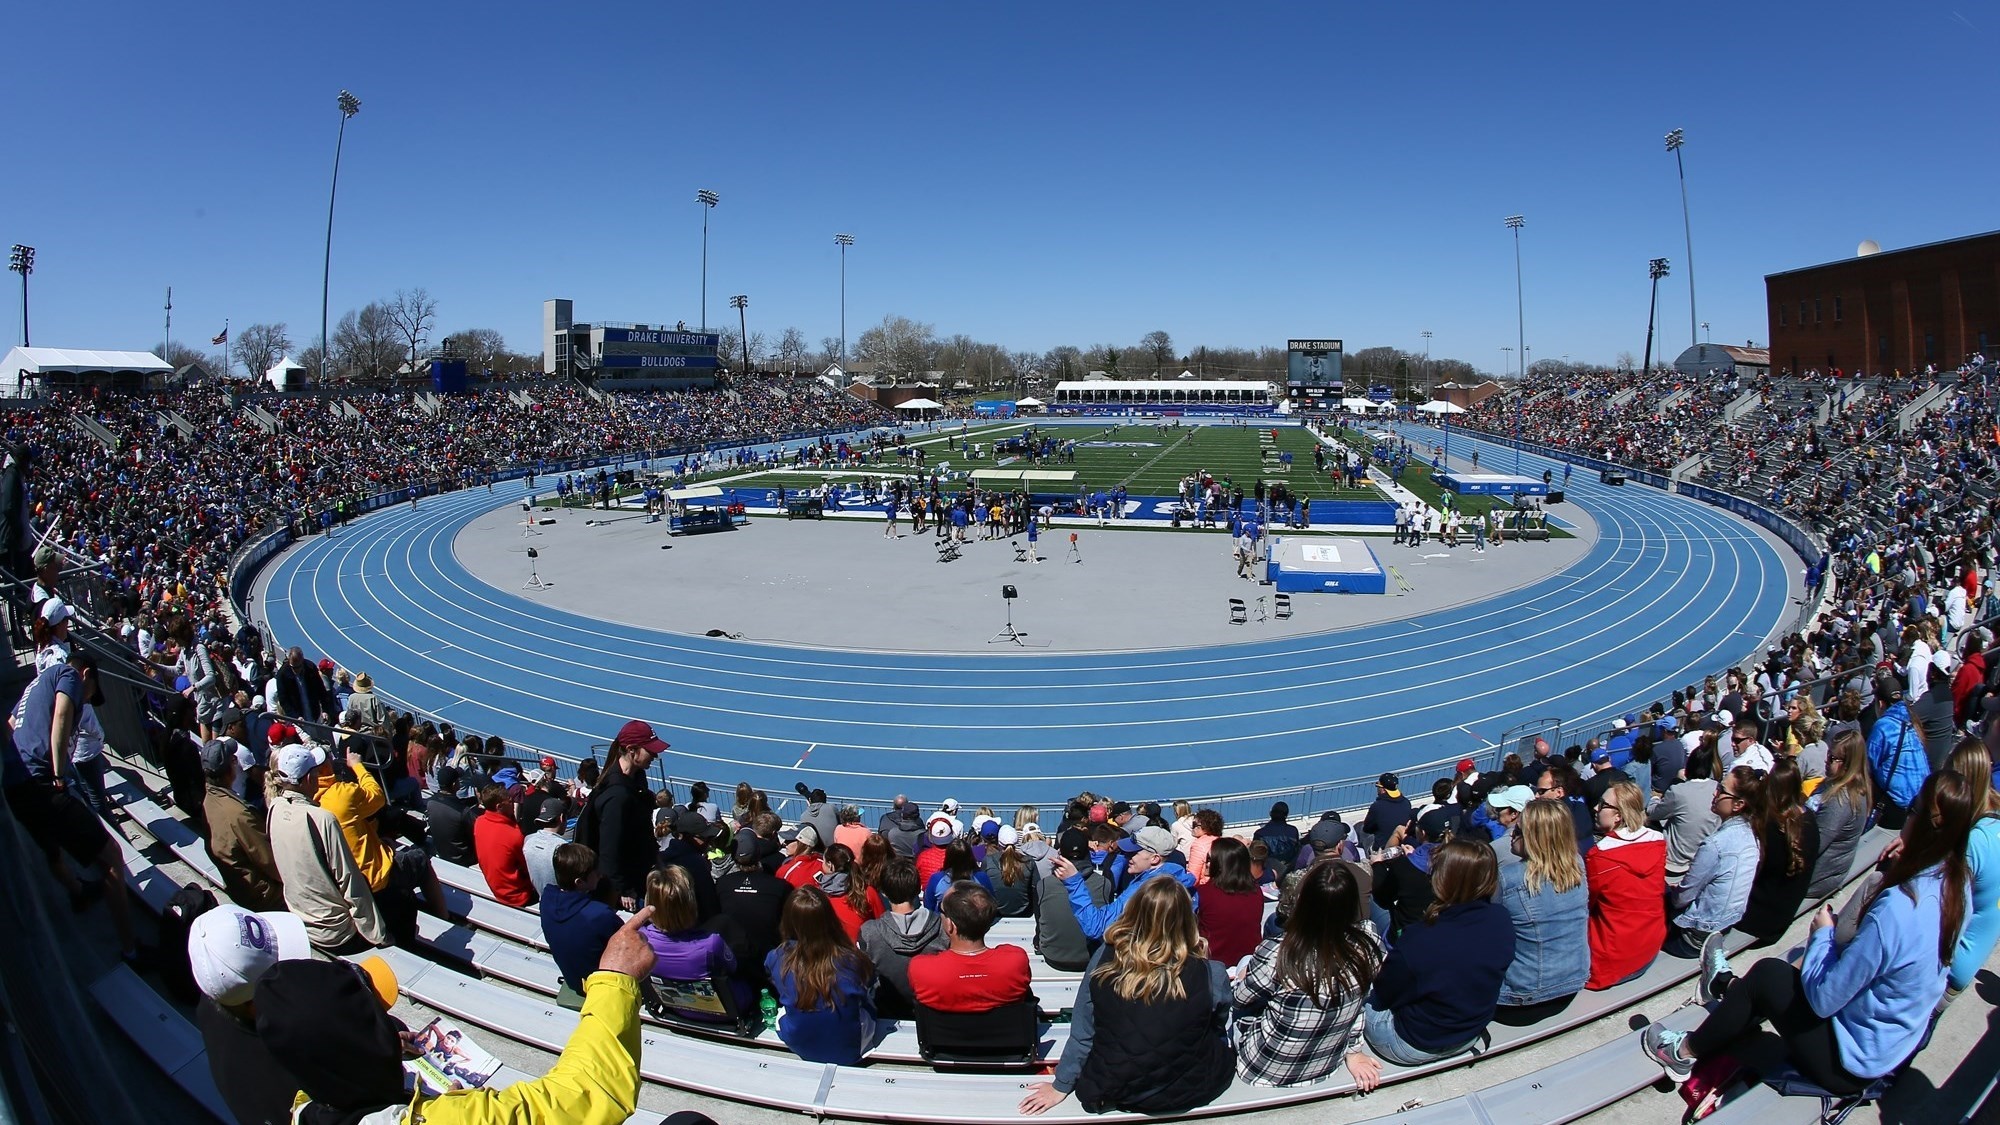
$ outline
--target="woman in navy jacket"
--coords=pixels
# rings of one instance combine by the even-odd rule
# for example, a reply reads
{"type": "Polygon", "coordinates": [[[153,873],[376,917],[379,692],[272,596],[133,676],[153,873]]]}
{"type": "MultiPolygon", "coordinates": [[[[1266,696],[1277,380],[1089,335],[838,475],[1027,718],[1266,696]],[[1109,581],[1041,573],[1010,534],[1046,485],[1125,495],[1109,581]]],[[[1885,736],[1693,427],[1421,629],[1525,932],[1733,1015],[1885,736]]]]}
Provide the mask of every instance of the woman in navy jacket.
{"type": "Polygon", "coordinates": [[[1494,1016],[1503,980],[1515,954],[1515,932],[1508,910],[1493,901],[1499,885],[1497,862],[1490,845],[1455,840],[1435,847],[1430,854],[1434,899],[1420,922],[1407,926],[1382,966],[1364,1014],[1366,1041],[1373,1052],[1388,1061],[1412,1067],[1459,1054],[1475,1045],[1494,1016]]]}

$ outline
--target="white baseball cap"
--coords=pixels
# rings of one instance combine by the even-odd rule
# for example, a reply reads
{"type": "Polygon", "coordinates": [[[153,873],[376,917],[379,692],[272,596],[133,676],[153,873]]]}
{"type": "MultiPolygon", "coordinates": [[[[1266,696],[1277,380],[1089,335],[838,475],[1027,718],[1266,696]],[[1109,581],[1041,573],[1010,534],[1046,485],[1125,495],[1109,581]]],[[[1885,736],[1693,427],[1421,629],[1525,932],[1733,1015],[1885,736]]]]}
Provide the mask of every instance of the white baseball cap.
{"type": "Polygon", "coordinates": [[[302,783],[312,771],[327,761],[326,751],[322,747],[308,743],[293,743],[280,748],[275,763],[277,772],[294,784],[302,783]]]}
{"type": "Polygon", "coordinates": [[[288,912],[253,913],[233,905],[221,905],[197,917],[190,930],[188,952],[195,982],[203,993],[223,1005],[240,1005],[251,1000],[257,981],[279,960],[310,959],[313,951],[303,920],[288,912]]]}
{"type": "Polygon", "coordinates": [[[70,620],[74,615],[72,607],[59,597],[50,597],[43,604],[40,615],[45,622],[51,626],[70,620]]]}

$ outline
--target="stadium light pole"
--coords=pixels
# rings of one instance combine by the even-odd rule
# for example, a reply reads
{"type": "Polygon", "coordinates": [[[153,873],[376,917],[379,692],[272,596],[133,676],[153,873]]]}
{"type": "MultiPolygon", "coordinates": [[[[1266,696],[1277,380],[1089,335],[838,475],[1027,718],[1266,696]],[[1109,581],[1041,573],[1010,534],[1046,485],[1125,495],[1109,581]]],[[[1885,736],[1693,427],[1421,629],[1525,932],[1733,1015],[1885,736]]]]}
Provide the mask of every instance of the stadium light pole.
{"type": "Polygon", "coordinates": [[[739,323],[744,365],[743,372],[746,378],[750,370],[747,333],[747,316],[746,312],[748,300],[746,295],[740,294],[732,296],[729,300],[730,306],[739,310],[739,323]]]}
{"type": "Polygon", "coordinates": [[[14,243],[11,249],[8,269],[21,275],[22,297],[22,347],[30,346],[28,278],[33,271],[36,251],[34,247],[14,243]]]}
{"type": "Polygon", "coordinates": [[[1691,226],[1683,157],[1681,151],[1684,144],[1684,130],[1676,128],[1665,135],[1665,148],[1675,155],[1683,209],[1685,243],[1687,255],[1686,264],[1690,294],[1690,325],[1691,347],[1699,342],[1695,334],[1696,316],[1695,283],[1692,256],[1691,226]]]}
{"type": "Polygon", "coordinates": [[[710,189],[700,189],[697,193],[698,204],[702,205],[703,233],[701,275],[701,330],[705,333],[708,329],[706,322],[706,281],[708,238],[708,224],[709,214],[719,201],[719,195],[710,189]]]}
{"type": "Polygon", "coordinates": [[[854,236],[847,233],[836,233],[834,240],[840,251],[840,365],[843,379],[845,377],[845,254],[846,248],[854,244],[854,236]]]}
{"type": "Polygon", "coordinates": [[[1650,368],[1657,304],[1657,290],[1659,280],[1670,273],[1670,261],[1663,258],[1656,258],[1649,261],[1649,276],[1651,280],[1652,295],[1650,304],[1647,337],[1644,351],[1645,357],[1642,362],[1641,377],[1643,378],[1650,368]]]}
{"type": "Polygon", "coordinates": [[[329,208],[323,265],[322,304],[322,329],[320,343],[320,364],[319,379],[322,385],[326,382],[328,359],[328,297],[330,282],[330,259],[335,200],[337,196],[338,173],[344,141],[344,130],[346,122],[358,113],[360,102],[348,91],[344,89],[339,92],[337,103],[341,116],[337,138],[329,200],[329,208]]]}
{"type": "Polygon", "coordinates": [[[1433,335],[1432,330],[1423,330],[1420,334],[1424,341],[1424,396],[1427,401],[1431,391],[1430,348],[1433,335]]]}

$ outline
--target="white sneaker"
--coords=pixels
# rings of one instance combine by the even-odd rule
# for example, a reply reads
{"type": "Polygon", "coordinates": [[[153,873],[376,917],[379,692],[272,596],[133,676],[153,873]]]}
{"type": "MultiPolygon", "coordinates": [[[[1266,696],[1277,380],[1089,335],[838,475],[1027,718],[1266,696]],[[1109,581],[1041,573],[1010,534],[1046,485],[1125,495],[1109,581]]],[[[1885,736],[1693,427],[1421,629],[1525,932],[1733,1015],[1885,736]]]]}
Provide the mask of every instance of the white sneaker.
{"type": "Polygon", "coordinates": [[[1665,1073],[1677,1083],[1686,1081],[1692,1073],[1693,1060],[1686,1058],[1682,1051],[1687,1032],[1668,1029],[1658,1022],[1648,1026],[1642,1034],[1642,1050],[1652,1059],[1661,1066],[1665,1073]]]}
{"type": "Polygon", "coordinates": [[[1720,978],[1730,975],[1728,956],[1724,947],[1726,931],[1718,931],[1708,935],[1703,941],[1698,958],[1700,972],[1699,981],[1699,996],[1704,1004],[1714,1004],[1721,999],[1721,991],[1716,985],[1720,978]]]}

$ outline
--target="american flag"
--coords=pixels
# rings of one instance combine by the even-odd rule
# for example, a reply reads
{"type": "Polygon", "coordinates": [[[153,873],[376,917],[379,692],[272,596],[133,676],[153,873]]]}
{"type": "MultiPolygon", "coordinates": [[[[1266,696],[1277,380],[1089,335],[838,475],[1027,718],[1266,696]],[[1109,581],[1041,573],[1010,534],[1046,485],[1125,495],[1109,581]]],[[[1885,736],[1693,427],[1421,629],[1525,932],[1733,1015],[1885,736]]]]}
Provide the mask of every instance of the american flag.
{"type": "Polygon", "coordinates": [[[226,343],[228,338],[228,330],[226,327],[222,332],[211,339],[211,345],[220,345],[226,343]]]}

